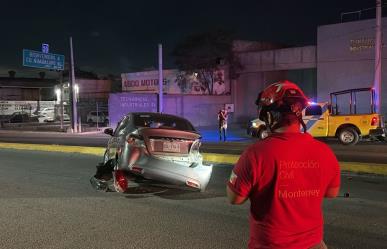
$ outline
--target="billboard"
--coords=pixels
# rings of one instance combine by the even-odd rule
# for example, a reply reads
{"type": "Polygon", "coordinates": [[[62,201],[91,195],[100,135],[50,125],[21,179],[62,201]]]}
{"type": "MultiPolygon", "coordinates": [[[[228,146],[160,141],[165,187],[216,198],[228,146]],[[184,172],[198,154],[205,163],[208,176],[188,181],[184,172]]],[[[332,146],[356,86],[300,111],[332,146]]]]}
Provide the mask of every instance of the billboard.
{"type": "MultiPolygon", "coordinates": [[[[203,95],[225,95],[230,94],[230,83],[224,69],[222,69],[212,72],[202,72],[200,71],[191,73],[175,70],[163,70],[163,92],[167,94],[180,94],[203,95]]],[[[121,75],[122,81],[122,91],[125,92],[152,93],[157,93],[159,88],[158,77],[158,70],[153,71],[130,73],[125,73],[121,75]]]]}

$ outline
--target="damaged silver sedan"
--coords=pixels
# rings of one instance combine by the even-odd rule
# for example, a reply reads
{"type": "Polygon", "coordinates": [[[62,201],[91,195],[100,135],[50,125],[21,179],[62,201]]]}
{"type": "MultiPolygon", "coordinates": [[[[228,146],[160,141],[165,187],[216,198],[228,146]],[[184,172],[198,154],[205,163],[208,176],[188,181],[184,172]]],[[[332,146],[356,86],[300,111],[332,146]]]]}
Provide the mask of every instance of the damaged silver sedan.
{"type": "Polygon", "coordinates": [[[110,128],[105,129],[105,133],[112,136],[109,140],[104,156],[103,163],[97,167],[97,173],[91,178],[91,182],[94,187],[100,190],[114,190],[120,192],[124,192],[128,189],[128,184],[134,179],[139,177],[146,180],[186,187],[186,188],[204,191],[208,185],[212,172],[212,165],[207,165],[203,164],[203,158],[199,151],[200,145],[200,135],[189,121],[183,118],[167,114],[153,113],[129,113],[122,118],[114,131],[110,128]]]}

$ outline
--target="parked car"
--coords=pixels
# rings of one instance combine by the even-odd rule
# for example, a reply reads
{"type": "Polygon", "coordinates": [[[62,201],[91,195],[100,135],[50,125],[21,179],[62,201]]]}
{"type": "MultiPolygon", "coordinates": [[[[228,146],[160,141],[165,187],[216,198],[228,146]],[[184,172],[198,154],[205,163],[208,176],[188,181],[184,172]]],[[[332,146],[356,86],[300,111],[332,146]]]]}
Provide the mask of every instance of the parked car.
{"type": "Polygon", "coordinates": [[[8,121],[11,123],[16,123],[33,122],[38,122],[38,118],[33,116],[30,116],[30,114],[22,111],[23,112],[14,112],[10,117],[8,121]]]}
{"type": "MultiPolygon", "coordinates": [[[[69,114],[65,113],[63,115],[63,121],[70,121],[70,117],[69,114]]],[[[59,121],[61,120],[61,118],[60,114],[56,116],[56,120],[59,121]]]]}
{"type": "Polygon", "coordinates": [[[56,121],[54,120],[54,116],[52,115],[43,114],[39,114],[35,116],[38,118],[39,123],[52,122],[56,121]]]}
{"type": "Polygon", "coordinates": [[[200,141],[201,137],[190,122],[183,118],[171,115],[155,113],[129,113],[123,117],[114,131],[110,128],[105,129],[105,133],[110,135],[111,137],[107,145],[102,164],[97,169],[97,174],[91,178],[91,182],[94,187],[100,190],[106,190],[110,189],[115,191],[122,192],[126,191],[128,186],[128,182],[133,176],[162,183],[183,186],[186,188],[204,191],[208,185],[212,172],[212,165],[204,165],[203,158],[199,150],[201,143],[200,141]],[[111,173],[106,176],[106,172],[111,173]]]}
{"type": "Polygon", "coordinates": [[[91,125],[98,123],[99,124],[105,125],[109,124],[109,119],[107,114],[101,111],[97,112],[98,111],[90,111],[87,115],[87,123],[91,125]]]}
{"type": "MultiPolygon", "coordinates": [[[[47,111],[49,112],[43,112],[39,114],[31,116],[38,119],[39,123],[45,123],[49,122],[60,121],[61,118],[60,115],[56,116],[56,118],[54,112],[53,112],[47,111]]],[[[63,116],[63,121],[70,121],[70,116],[66,113],[64,113],[63,116]]]]}
{"type": "Polygon", "coordinates": [[[44,108],[37,113],[43,115],[48,114],[54,114],[55,112],[55,108],[53,107],[46,107],[48,108],[44,108]]]}

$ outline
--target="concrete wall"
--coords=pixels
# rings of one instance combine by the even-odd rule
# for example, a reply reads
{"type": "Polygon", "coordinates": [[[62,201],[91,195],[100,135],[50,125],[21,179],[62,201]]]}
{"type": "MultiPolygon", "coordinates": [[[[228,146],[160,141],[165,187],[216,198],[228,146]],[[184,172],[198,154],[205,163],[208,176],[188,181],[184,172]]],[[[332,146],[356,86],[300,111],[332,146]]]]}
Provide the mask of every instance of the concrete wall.
{"type": "MultiPolygon", "coordinates": [[[[208,126],[217,125],[217,114],[220,109],[224,107],[225,104],[230,104],[232,103],[230,95],[212,96],[205,96],[183,95],[166,95],[164,98],[164,112],[170,114],[182,116],[188,119],[192,122],[194,126],[208,126]]],[[[230,124],[234,121],[233,118],[234,113],[230,113],[229,120],[230,124]]]]}
{"type": "Polygon", "coordinates": [[[316,68],[316,46],[306,46],[304,47],[289,48],[283,49],[271,50],[255,52],[238,53],[243,68],[239,73],[247,73],[256,72],[273,71],[288,70],[308,68],[316,68]]]}
{"type": "Polygon", "coordinates": [[[103,99],[107,100],[109,98],[109,94],[111,90],[112,81],[110,80],[105,80],[83,79],[76,79],[76,82],[79,86],[80,91],[79,89],[80,98],[83,99],[103,99]]]}
{"type": "MultiPolygon", "coordinates": [[[[165,95],[163,100],[164,104],[164,113],[166,113],[181,116],[191,121],[193,125],[197,127],[202,126],[210,126],[217,125],[217,114],[220,109],[224,107],[224,105],[232,103],[230,95],[213,96],[181,95],[165,95]]],[[[153,112],[157,111],[157,95],[155,94],[116,93],[118,94],[110,94],[109,101],[109,117],[111,122],[111,126],[115,127],[117,123],[123,115],[129,112],[153,112]]],[[[229,119],[230,123],[233,123],[233,113],[230,113],[229,119]]]]}
{"type": "MultiPolygon", "coordinates": [[[[374,46],[375,30],[375,19],[361,21],[322,26],[318,27],[317,52],[317,84],[318,101],[325,101],[329,100],[329,93],[331,92],[343,90],[351,88],[368,87],[373,87],[374,71],[374,62],[375,50],[374,46]]],[[[385,70],[387,66],[387,47],[383,47],[382,64],[382,112],[387,116],[387,87],[384,87],[387,81],[387,71],[385,70]]],[[[383,17],[383,27],[387,27],[387,19],[383,17]]],[[[387,28],[383,28],[383,32],[387,33],[387,28]]],[[[386,35],[383,44],[387,44],[386,35]]]]}
{"type": "Polygon", "coordinates": [[[234,122],[241,123],[245,123],[250,119],[256,117],[257,113],[255,102],[259,92],[263,90],[267,85],[280,80],[286,79],[297,82],[303,90],[312,98],[316,96],[316,74],[315,70],[316,66],[316,46],[300,47],[262,51],[256,52],[238,53],[243,69],[239,71],[240,77],[232,84],[232,93],[235,106],[234,122]]]}

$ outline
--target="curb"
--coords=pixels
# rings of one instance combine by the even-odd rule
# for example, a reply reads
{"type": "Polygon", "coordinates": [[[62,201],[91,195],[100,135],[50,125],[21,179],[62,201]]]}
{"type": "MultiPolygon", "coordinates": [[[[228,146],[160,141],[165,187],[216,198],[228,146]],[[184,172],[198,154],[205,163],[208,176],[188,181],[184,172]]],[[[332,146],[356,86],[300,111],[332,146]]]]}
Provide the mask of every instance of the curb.
{"type": "MultiPolygon", "coordinates": [[[[6,143],[0,143],[0,149],[14,149],[21,150],[40,151],[53,152],[76,153],[85,154],[89,155],[102,156],[105,150],[105,147],[94,147],[76,146],[56,145],[34,144],[7,143],[6,143]]],[[[368,163],[352,162],[339,162],[341,170],[346,171],[358,173],[366,173],[383,175],[387,175],[387,164],[368,163]]],[[[202,153],[204,161],[221,164],[234,164],[239,160],[239,155],[226,154],[212,153],[202,153]]]]}

